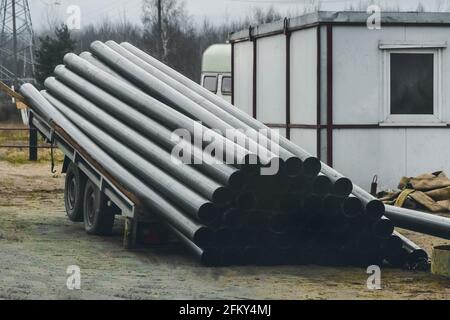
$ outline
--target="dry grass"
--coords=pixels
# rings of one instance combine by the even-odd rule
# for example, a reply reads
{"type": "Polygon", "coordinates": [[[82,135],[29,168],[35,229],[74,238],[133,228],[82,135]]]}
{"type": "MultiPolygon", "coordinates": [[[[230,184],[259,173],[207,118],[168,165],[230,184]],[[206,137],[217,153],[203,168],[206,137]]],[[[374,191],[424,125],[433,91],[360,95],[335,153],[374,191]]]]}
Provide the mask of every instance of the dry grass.
{"type": "MultiPolygon", "coordinates": [[[[0,129],[0,161],[6,161],[15,164],[23,164],[28,163],[28,132],[24,126],[10,123],[4,124],[0,123],[0,128],[23,128],[26,130],[20,131],[9,131],[0,129]],[[2,146],[25,146],[21,148],[3,148],[2,146]]],[[[51,149],[38,149],[38,162],[47,162],[51,161],[51,149]]],[[[56,163],[61,163],[64,158],[64,154],[60,150],[56,149],[54,151],[54,159],[56,163]]],[[[38,144],[40,146],[47,145],[42,137],[39,137],[38,144]]]]}

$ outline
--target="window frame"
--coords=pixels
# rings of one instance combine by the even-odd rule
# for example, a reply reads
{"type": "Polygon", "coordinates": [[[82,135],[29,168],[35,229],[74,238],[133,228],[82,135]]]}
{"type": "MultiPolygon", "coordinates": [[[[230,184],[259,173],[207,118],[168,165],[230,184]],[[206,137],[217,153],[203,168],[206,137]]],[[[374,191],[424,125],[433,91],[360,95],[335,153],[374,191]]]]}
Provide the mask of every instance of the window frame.
{"type": "Polygon", "coordinates": [[[222,75],[221,80],[221,94],[225,96],[231,96],[232,94],[232,76],[230,75],[222,75]],[[229,78],[230,80],[230,91],[224,91],[223,88],[224,78],[229,78]]]}
{"type": "Polygon", "coordinates": [[[443,47],[412,47],[408,45],[398,45],[383,49],[382,53],[383,61],[383,96],[382,119],[379,125],[390,126],[402,125],[407,126],[437,126],[446,125],[442,120],[442,109],[444,96],[443,87],[444,89],[443,68],[443,47]],[[434,79],[433,84],[433,114],[427,115],[391,114],[391,54],[433,54],[433,75],[434,79]]]}
{"type": "Polygon", "coordinates": [[[216,74],[206,74],[203,76],[202,87],[203,87],[209,91],[215,94],[219,93],[218,92],[218,88],[219,76],[216,74]],[[216,79],[215,84],[215,89],[214,91],[210,90],[209,89],[205,87],[205,79],[211,77],[209,78],[214,78],[216,79]]]}

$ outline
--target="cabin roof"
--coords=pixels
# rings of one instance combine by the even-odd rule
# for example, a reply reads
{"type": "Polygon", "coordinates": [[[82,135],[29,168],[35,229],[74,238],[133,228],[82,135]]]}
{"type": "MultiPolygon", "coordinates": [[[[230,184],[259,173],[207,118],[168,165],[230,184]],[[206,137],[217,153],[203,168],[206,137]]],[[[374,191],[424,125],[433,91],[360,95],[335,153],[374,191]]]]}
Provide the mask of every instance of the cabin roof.
{"type": "MultiPolygon", "coordinates": [[[[248,40],[253,37],[257,37],[266,36],[272,34],[279,34],[284,32],[287,24],[287,30],[293,30],[316,26],[321,24],[344,25],[366,25],[367,21],[371,14],[366,12],[342,11],[338,12],[326,11],[319,11],[288,19],[279,20],[271,23],[259,25],[254,27],[232,33],[229,38],[231,42],[243,41],[248,40]]],[[[450,25],[450,13],[439,12],[381,12],[381,25],[418,25],[435,26],[450,25]]]]}

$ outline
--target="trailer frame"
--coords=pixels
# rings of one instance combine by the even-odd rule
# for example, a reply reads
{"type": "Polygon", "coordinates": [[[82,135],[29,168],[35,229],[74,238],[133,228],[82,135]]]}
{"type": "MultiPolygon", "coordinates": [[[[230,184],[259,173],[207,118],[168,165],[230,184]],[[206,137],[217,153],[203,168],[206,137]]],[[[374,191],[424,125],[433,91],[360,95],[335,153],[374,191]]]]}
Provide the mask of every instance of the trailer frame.
{"type": "Polygon", "coordinates": [[[140,208],[122,192],[119,189],[116,185],[96,168],[80,151],[57,132],[36,113],[29,109],[30,115],[30,126],[33,125],[41,134],[45,138],[47,142],[60,149],[65,155],[62,171],[64,174],[71,162],[100,190],[101,194],[105,196],[121,210],[121,215],[125,217],[125,223],[123,243],[126,249],[132,249],[136,247],[137,243],[137,232],[139,224],[143,222],[151,222],[155,221],[144,216],[140,208]]]}

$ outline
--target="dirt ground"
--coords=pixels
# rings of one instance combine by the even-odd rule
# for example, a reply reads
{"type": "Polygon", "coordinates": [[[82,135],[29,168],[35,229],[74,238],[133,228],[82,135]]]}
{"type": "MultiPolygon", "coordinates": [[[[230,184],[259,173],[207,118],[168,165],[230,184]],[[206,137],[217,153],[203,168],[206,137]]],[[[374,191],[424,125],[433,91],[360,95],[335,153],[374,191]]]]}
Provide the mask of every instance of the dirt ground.
{"type": "MultiPolygon", "coordinates": [[[[28,164],[13,165],[8,162],[0,162],[0,299],[222,299],[446,299],[450,299],[450,280],[426,273],[388,269],[382,269],[382,290],[369,290],[366,285],[367,277],[366,270],[354,268],[329,268],[317,266],[208,268],[201,267],[180,247],[175,245],[130,251],[123,250],[121,234],[123,220],[117,223],[115,236],[103,238],[87,236],[82,225],[69,222],[65,216],[63,200],[63,176],[50,174],[50,164],[28,164]],[[70,264],[81,267],[81,290],[69,291],[66,286],[67,268],[70,264]]],[[[447,242],[434,238],[406,232],[404,233],[430,252],[432,246],[447,242]]]]}

